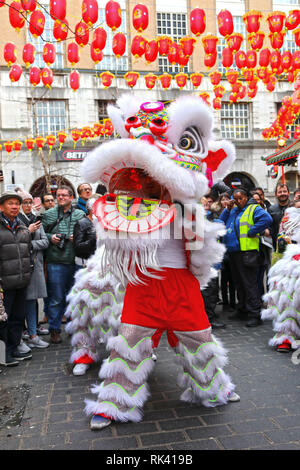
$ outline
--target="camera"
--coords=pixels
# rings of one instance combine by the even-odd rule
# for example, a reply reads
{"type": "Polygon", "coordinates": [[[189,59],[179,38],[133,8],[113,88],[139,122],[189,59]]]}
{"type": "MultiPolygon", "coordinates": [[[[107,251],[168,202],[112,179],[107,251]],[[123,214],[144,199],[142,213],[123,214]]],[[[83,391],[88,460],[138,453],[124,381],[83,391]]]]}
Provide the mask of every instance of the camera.
{"type": "Polygon", "coordinates": [[[60,239],[60,240],[56,246],[60,249],[62,250],[64,249],[66,244],[67,238],[66,234],[56,234],[56,237],[60,239]]]}

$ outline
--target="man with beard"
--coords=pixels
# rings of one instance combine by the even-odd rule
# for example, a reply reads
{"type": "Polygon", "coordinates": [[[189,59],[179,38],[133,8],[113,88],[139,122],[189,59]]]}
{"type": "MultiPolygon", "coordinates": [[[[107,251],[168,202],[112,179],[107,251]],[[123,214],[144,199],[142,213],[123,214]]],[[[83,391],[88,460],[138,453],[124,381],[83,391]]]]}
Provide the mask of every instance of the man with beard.
{"type": "Polygon", "coordinates": [[[277,202],[269,207],[268,212],[272,216],[273,222],[270,228],[270,230],[273,242],[273,246],[274,250],[276,250],[278,231],[279,233],[279,227],[280,223],[285,211],[289,207],[290,203],[289,198],[290,194],[288,186],[286,184],[278,183],[275,190],[275,195],[277,202]]]}

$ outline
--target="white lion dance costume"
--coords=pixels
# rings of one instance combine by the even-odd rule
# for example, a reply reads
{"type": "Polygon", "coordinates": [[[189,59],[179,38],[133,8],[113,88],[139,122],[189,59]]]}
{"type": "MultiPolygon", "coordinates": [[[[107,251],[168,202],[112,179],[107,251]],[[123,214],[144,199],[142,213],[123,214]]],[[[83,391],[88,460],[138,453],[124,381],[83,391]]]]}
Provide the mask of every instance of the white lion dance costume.
{"type": "MultiPolygon", "coordinates": [[[[82,165],[82,172],[85,182],[103,182],[109,191],[93,205],[99,243],[104,242],[103,256],[96,253],[89,267],[89,292],[94,289],[94,309],[104,309],[108,297],[97,303],[103,292],[111,290],[117,281],[126,288],[118,335],[110,335],[106,343],[111,355],[102,364],[99,375],[103,380],[100,385],[92,387],[92,392],[98,395],[96,401],[86,400],[86,413],[92,415],[91,428],[98,429],[107,425],[113,420],[139,422],[142,418],[142,408],[149,395],[147,379],[155,364],[151,357],[153,348],[157,347],[162,333],[166,332],[169,343],[183,369],[178,381],[184,390],[180,399],[214,407],[237,399],[230,377],[222,370],[227,361],[226,351],[213,335],[206,315],[200,290],[216,273],[212,266],[222,260],[225,249],[218,239],[224,232],[223,225],[207,221],[199,201],[208,191],[208,182],[223,177],[235,159],[234,147],[227,141],[214,142],[212,135],[213,118],[210,108],[198,97],[179,98],[167,108],[160,102],[144,102],[131,95],[120,97],[116,107],[108,105],[108,114],[121,138],[103,144],[88,154],[82,165]]],[[[84,297],[80,292],[86,284],[86,273],[75,285],[79,302],[88,303],[87,311],[92,312],[88,294],[84,297]]],[[[103,314],[90,315],[92,325],[102,326],[103,314]]],[[[113,306],[110,302],[108,311],[113,312],[113,306]]],[[[116,299],[119,307],[122,299],[116,299]]],[[[73,297],[72,306],[77,305],[73,297]]]]}
{"type": "Polygon", "coordinates": [[[277,348],[278,352],[288,352],[292,349],[296,349],[300,347],[300,247],[300,208],[292,207],[286,210],[283,220],[284,235],[290,238],[294,243],[287,245],[283,257],[269,270],[268,279],[269,291],[262,299],[267,303],[267,307],[260,313],[263,320],[273,319],[273,329],[275,333],[274,337],[270,339],[269,345],[277,348]]]}

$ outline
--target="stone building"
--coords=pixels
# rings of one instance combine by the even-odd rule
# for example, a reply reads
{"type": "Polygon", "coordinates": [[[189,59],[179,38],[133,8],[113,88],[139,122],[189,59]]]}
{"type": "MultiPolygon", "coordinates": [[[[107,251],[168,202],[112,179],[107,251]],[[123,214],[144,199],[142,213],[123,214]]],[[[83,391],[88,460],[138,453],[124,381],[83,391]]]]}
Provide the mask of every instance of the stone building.
{"type": "MultiPolygon", "coordinates": [[[[55,63],[52,67],[55,79],[50,90],[41,84],[33,88],[29,82],[29,72],[24,66],[21,80],[12,84],[9,78],[9,70],[3,57],[3,50],[5,43],[12,41],[17,47],[18,64],[23,65],[22,50],[25,43],[32,42],[36,47],[37,53],[34,65],[43,67],[42,50],[45,42],[52,41],[53,20],[47,14],[45,30],[41,38],[35,39],[30,36],[27,26],[17,34],[8,22],[8,6],[0,7],[0,140],[2,144],[8,140],[24,139],[29,136],[46,135],[64,130],[89,126],[106,117],[106,106],[108,102],[114,102],[123,92],[132,93],[123,77],[128,70],[139,71],[140,77],[134,91],[149,100],[170,101],[184,93],[197,93],[207,91],[212,98],[213,90],[208,74],[211,70],[206,69],[203,62],[204,55],[201,38],[197,40],[194,53],[186,69],[187,73],[200,72],[205,75],[199,90],[194,90],[190,82],[180,91],[174,79],[170,88],[164,91],[159,83],[152,91],[145,88],[144,75],[150,72],[158,74],[166,71],[173,74],[179,71],[177,67],[170,65],[165,57],[161,57],[154,63],[147,65],[144,59],[136,59],[128,52],[133,36],[137,34],[132,25],[132,10],[138,1],[119,0],[123,19],[120,31],[125,32],[127,37],[127,53],[118,60],[112,53],[112,31],[105,25],[104,1],[99,2],[99,19],[97,25],[107,27],[108,37],[103,60],[95,66],[90,57],[89,45],[82,48],[77,69],[81,75],[79,91],[73,92],[68,84],[70,67],[66,54],[66,47],[71,38],[62,43],[56,43],[57,55],[55,63]],[[111,88],[105,89],[98,76],[101,71],[110,71],[116,75],[111,88]]],[[[269,93],[260,81],[257,96],[252,100],[245,98],[234,105],[229,102],[229,85],[227,81],[221,80],[227,91],[223,97],[221,110],[215,111],[215,137],[232,140],[237,149],[237,159],[226,181],[238,176],[245,184],[262,186],[270,197],[278,180],[269,177],[266,165],[262,158],[274,152],[276,141],[265,142],[260,133],[273,122],[284,96],[292,93],[294,87],[286,80],[279,81],[274,92],[269,93]]],[[[176,39],[189,34],[189,12],[198,5],[206,11],[206,33],[217,34],[217,14],[222,9],[229,9],[233,15],[235,30],[247,36],[242,18],[248,10],[259,10],[263,15],[261,29],[268,34],[266,18],[270,12],[278,10],[286,12],[298,8],[299,0],[202,0],[200,6],[198,0],[143,0],[149,11],[149,26],[143,34],[149,40],[165,34],[176,39]]],[[[53,191],[61,178],[75,189],[80,181],[80,162],[89,149],[99,144],[99,139],[85,144],[78,143],[74,151],[73,141],[68,139],[59,151],[57,143],[49,156],[48,148],[40,155],[37,150],[29,152],[23,144],[21,152],[8,154],[2,146],[1,161],[3,175],[2,190],[18,185],[38,195],[43,191],[45,169],[52,174],[50,183],[53,191]]],[[[81,17],[81,0],[67,1],[67,16],[71,32],[81,17]]],[[[298,174],[295,166],[287,169],[286,178],[292,189],[298,185],[298,174]]],[[[285,41],[283,49],[295,50],[294,36],[290,32],[285,41]]],[[[40,0],[41,7],[49,11],[47,0],[40,0]]],[[[220,35],[219,54],[225,40],[220,35]]],[[[215,68],[224,72],[220,60],[215,68]]],[[[266,35],[264,47],[270,46],[266,35]]],[[[243,47],[248,47],[245,39],[243,47]]]]}

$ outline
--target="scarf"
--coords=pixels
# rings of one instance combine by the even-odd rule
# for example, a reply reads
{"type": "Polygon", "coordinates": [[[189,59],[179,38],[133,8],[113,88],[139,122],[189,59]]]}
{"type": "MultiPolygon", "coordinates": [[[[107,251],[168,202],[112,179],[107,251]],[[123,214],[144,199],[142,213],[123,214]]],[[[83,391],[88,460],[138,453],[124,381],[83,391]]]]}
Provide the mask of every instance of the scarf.
{"type": "Polygon", "coordinates": [[[88,213],[88,211],[86,207],[87,201],[84,200],[80,197],[79,196],[77,203],[78,208],[85,212],[87,215],[88,213]]]}

